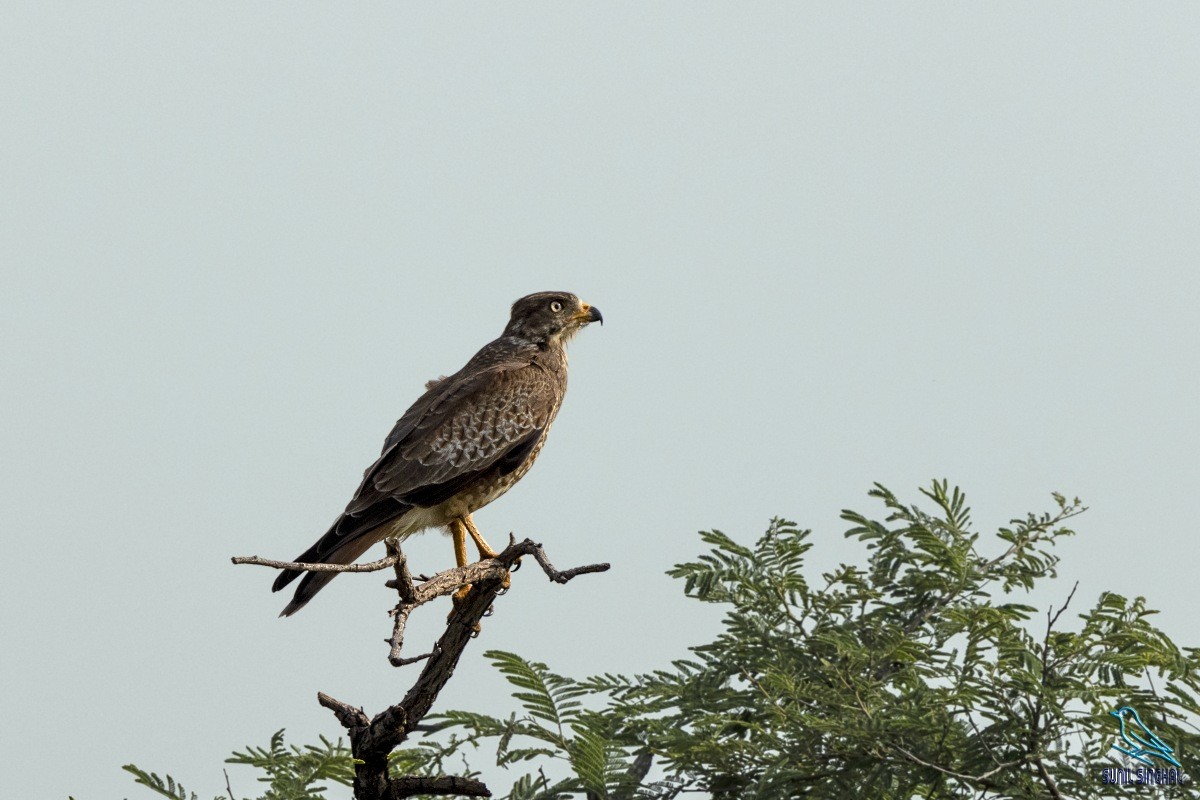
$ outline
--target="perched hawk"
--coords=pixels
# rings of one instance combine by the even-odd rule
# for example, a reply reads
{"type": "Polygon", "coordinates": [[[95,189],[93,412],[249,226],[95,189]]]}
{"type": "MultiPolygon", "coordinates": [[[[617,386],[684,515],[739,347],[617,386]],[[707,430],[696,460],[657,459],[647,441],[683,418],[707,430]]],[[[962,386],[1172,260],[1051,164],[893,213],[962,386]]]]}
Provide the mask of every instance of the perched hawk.
{"type": "MultiPolygon", "coordinates": [[[[465,534],[471,534],[483,558],[495,555],[474,526],[470,515],[508,491],[529,469],[542,448],[567,386],[566,342],[590,322],[604,322],[599,310],[567,292],[544,292],[523,297],[513,304],[509,321],[501,336],[483,347],[459,372],[429,383],[427,390],[399,419],[385,441],[381,457],[365,471],[364,480],[342,514],[318,541],[295,559],[299,562],[351,564],[381,539],[406,537],[430,527],[450,526],[455,538],[456,562],[466,564],[465,534]]],[[[281,616],[295,614],[338,572],[307,572],[281,616]]],[[[280,573],[272,589],[278,592],[302,573],[292,569],[280,573]]]]}

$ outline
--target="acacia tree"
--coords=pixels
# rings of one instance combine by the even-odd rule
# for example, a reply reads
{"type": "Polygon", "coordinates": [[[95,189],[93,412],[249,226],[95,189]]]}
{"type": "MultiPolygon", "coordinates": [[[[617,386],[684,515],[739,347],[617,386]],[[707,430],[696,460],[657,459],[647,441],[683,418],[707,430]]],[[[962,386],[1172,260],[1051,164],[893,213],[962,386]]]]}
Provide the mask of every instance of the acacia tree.
{"type": "MultiPolygon", "coordinates": [[[[964,495],[941,481],[922,491],[930,511],[902,502],[880,485],[869,494],[884,503],[884,520],[846,510],[847,537],[866,543],[866,564],[842,566],[813,580],[805,572],[810,532],[778,518],[752,547],[716,531],[701,534],[708,552],[670,571],[691,598],[726,607],[721,634],[663,671],[572,679],[510,653],[486,653],[513,685],[518,710],[505,719],[456,710],[437,717],[434,734],[400,754],[406,768],[437,774],[448,756],[494,746],[496,763],[519,773],[504,797],[513,800],[670,798],[697,791],[719,800],[864,797],[901,800],[924,798],[1124,797],[1127,789],[1100,779],[1122,727],[1112,711],[1133,706],[1169,751],[1142,757],[1153,766],[1170,766],[1161,753],[1187,767],[1200,742],[1193,723],[1200,712],[1200,651],[1178,647],[1152,623],[1145,601],[1105,592],[1082,614],[1066,614],[1075,592],[1064,591],[1062,606],[1041,610],[1017,601],[1018,593],[1056,576],[1056,541],[1073,533],[1065,524],[1084,508],[1055,494],[1056,509],[1014,520],[989,538],[973,531],[964,495]]],[[[1195,793],[1192,784],[1157,786],[1157,797],[1184,797],[1195,793]]]]}

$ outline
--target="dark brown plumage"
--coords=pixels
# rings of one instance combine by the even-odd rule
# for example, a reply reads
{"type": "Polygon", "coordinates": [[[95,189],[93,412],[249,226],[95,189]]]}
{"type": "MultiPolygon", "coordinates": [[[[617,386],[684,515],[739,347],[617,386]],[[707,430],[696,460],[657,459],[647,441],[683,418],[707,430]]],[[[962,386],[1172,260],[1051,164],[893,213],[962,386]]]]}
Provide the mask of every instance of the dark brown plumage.
{"type": "MultiPolygon", "coordinates": [[[[513,304],[510,320],[501,336],[483,347],[459,372],[428,384],[428,389],[399,419],[385,441],[381,457],[368,468],[356,494],[328,531],[295,560],[304,563],[353,563],[374,544],[386,538],[403,538],[430,527],[464,524],[484,553],[486,547],[472,525],[470,514],[502,495],[528,471],[541,449],[567,388],[566,342],[585,325],[603,319],[598,310],[566,292],[544,292],[523,297],[513,304]]],[[[287,617],[301,608],[338,573],[306,573],[282,615],[287,617]]],[[[274,581],[273,592],[282,589],[302,573],[287,569],[274,581]]]]}

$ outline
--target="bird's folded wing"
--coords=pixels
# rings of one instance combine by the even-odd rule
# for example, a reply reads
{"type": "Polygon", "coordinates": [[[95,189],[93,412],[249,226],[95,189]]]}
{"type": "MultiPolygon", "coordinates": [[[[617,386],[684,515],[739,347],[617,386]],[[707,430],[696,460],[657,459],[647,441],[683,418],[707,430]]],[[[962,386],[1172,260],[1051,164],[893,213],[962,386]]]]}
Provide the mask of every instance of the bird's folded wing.
{"type": "Polygon", "coordinates": [[[391,444],[367,472],[356,496],[347,507],[346,514],[358,514],[386,498],[403,500],[407,497],[419,505],[432,486],[462,486],[470,477],[521,451],[528,452],[534,436],[549,424],[559,398],[553,378],[538,366],[528,363],[504,362],[465,375],[466,370],[433,387],[397,424],[397,431],[404,426],[402,435],[389,437],[391,444]],[[419,412],[418,419],[408,419],[413,412],[419,412]]]}

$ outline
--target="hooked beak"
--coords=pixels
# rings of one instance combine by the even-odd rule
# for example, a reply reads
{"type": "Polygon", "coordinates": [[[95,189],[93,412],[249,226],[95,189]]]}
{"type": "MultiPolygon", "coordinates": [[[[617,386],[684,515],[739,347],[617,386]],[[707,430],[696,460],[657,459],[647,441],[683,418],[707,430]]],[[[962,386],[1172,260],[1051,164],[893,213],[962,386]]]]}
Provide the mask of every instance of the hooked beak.
{"type": "Polygon", "coordinates": [[[588,324],[592,322],[599,322],[603,326],[603,317],[599,309],[584,302],[580,313],[576,317],[584,324],[588,324]]]}

